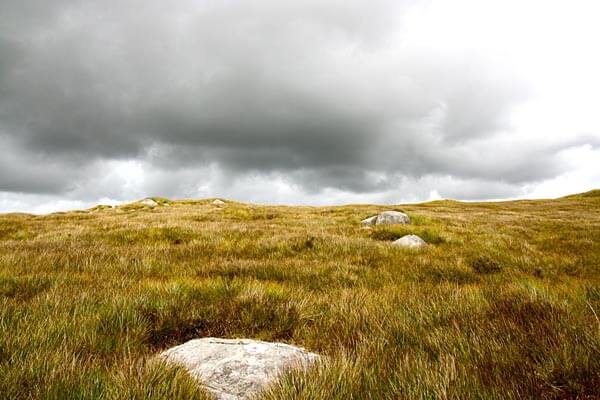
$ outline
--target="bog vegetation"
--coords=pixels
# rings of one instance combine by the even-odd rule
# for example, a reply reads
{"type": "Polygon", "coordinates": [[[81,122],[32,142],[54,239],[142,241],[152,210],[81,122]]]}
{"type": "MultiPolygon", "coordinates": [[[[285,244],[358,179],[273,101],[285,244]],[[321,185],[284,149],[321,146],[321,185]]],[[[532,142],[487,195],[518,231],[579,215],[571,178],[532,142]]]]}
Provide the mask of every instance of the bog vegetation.
{"type": "Polygon", "coordinates": [[[20,214],[0,215],[0,399],[207,399],[183,370],[163,365],[152,358],[160,351],[198,336],[239,337],[288,342],[325,355],[325,361],[307,372],[288,374],[261,396],[265,399],[600,399],[600,191],[555,200],[493,203],[466,203],[442,201],[396,207],[366,206],[320,207],[265,207],[229,202],[221,208],[208,201],[172,201],[157,198],[157,208],[133,205],[39,216],[20,214]],[[409,213],[412,225],[362,228],[358,221],[390,208],[409,213]],[[431,244],[425,251],[413,251],[390,246],[391,241],[406,234],[417,234],[431,244]]]}

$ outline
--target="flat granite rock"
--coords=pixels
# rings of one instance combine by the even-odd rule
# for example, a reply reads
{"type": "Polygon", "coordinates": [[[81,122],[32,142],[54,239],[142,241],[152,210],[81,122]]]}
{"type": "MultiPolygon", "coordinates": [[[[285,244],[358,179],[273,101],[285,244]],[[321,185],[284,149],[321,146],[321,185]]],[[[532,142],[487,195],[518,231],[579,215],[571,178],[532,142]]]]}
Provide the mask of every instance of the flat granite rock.
{"type": "Polygon", "coordinates": [[[375,216],[370,217],[360,221],[363,226],[381,225],[400,224],[410,224],[410,219],[408,215],[402,212],[396,211],[385,211],[375,216]]]}
{"type": "Polygon", "coordinates": [[[402,212],[396,211],[386,211],[381,213],[377,216],[376,225],[399,224],[406,224],[410,223],[410,219],[408,215],[402,212]]]}
{"type": "Polygon", "coordinates": [[[158,203],[152,199],[151,198],[147,198],[140,201],[140,204],[151,207],[154,207],[158,206],[158,203]]]}
{"type": "Polygon", "coordinates": [[[233,339],[204,338],[191,340],[183,344],[164,351],[160,356],[167,361],[180,365],[208,391],[218,400],[247,400],[259,393],[269,384],[276,380],[281,373],[291,368],[303,368],[318,360],[320,356],[298,347],[280,343],[273,343],[247,339],[233,339]]]}
{"type": "Polygon", "coordinates": [[[426,247],[427,243],[417,235],[406,235],[391,243],[395,246],[406,248],[415,248],[413,249],[419,248],[426,247]]]}
{"type": "Polygon", "coordinates": [[[225,205],[225,201],[224,203],[223,201],[219,199],[216,199],[211,203],[216,206],[221,206],[225,205]]]}

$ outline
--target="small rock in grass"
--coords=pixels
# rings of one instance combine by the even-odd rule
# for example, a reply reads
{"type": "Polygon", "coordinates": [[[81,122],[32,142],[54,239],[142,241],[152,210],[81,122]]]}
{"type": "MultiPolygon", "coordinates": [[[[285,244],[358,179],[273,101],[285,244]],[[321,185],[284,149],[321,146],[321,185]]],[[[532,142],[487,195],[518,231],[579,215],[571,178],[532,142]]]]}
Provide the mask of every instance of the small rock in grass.
{"type": "Polygon", "coordinates": [[[220,206],[225,205],[225,202],[221,201],[223,200],[217,199],[213,201],[212,204],[216,206],[220,206]]]}
{"type": "Polygon", "coordinates": [[[402,212],[396,211],[388,211],[380,213],[377,217],[376,225],[397,224],[406,224],[410,223],[410,219],[408,215],[402,212]]]}
{"type": "Polygon", "coordinates": [[[158,206],[158,203],[154,200],[150,198],[143,199],[145,200],[140,201],[140,204],[151,207],[155,207],[158,206]]]}
{"type": "Polygon", "coordinates": [[[402,224],[406,224],[410,223],[410,219],[408,215],[402,212],[396,211],[386,211],[374,216],[370,217],[361,221],[361,224],[365,226],[379,225],[402,224]]]}
{"type": "Polygon", "coordinates": [[[167,350],[160,355],[164,360],[184,367],[192,377],[218,400],[245,400],[253,398],[285,371],[291,368],[305,368],[320,358],[317,354],[309,352],[301,348],[281,343],[273,343],[247,339],[233,339],[204,338],[192,340],[167,350]]]}
{"type": "Polygon", "coordinates": [[[406,248],[419,248],[426,247],[427,243],[417,235],[406,235],[391,243],[395,246],[406,248]]]}

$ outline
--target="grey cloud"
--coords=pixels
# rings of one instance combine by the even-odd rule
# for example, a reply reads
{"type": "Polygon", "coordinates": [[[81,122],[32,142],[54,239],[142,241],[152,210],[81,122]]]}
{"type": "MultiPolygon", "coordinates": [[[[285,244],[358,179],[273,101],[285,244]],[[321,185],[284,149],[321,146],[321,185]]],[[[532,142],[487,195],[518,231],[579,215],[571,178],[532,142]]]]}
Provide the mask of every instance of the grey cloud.
{"type": "Polygon", "coordinates": [[[502,182],[503,187],[543,179],[561,172],[554,157],[562,148],[586,142],[582,139],[557,146],[524,144],[508,139],[496,142],[498,136],[510,131],[509,110],[527,97],[527,88],[509,71],[480,59],[476,53],[460,54],[459,61],[433,51],[415,49],[392,37],[402,36],[402,16],[413,1],[333,1],[181,1],[174,5],[156,1],[115,1],[67,0],[47,2],[4,0],[0,6],[0,134],[13,154],[0,161],[0,191],[81,195],[91,188],[85,180],[95,180],[94,194],[101,197],[103,192],[122,198],[143,193],[141,187],[155,195],[194,196],[205,168],[216,164],[227,181],[246,176],[280,174],[307,193],[317,193],[328,188],[353,192],[379,192],[400,185],[401,179],[451,175],[466,181],[502,182]],[[153,167],[152,176],[137,189],[114,191],[114,181],[103,179],[100,164],[113,160],[137,160],[153,167]]]}
{"type": "Polygon", "coordinates": [[[0,185],[1,191],[10,192],[33,193],[56,193],[69,191],[73,184],[84,177],[83,173],[76,164],[69,163],[64,160],[56,160],[43,154],[28,152],[8,140],[3,140],[0,136],[0,147],[2,151],[2,157],[0,157],[0,185]]]}

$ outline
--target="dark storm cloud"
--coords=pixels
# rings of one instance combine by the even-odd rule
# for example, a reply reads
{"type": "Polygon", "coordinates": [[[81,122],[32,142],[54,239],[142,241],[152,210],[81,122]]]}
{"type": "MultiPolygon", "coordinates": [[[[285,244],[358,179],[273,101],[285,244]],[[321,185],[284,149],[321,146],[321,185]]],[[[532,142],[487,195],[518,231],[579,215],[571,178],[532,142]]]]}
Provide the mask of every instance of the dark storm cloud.
{"type": "Polygon", "coordinates": [[[0,136],[0,147],[2,151],[2,157],[0,157],[0,187],[2,191],[28,193],[57,193],[69,191],[77,181],[85,178],[85,174],[80,163],[75,163],[60,159],[40,153],[34,153],[21,149],[12,141],[0,136]]]}
{"type": "Polygon", "coordinates": [[[403,15],[411,1],[334,1],[182,1],[173,6],[161,1],[29,1],[4,0],[0,5],[0,139],[9,155],[0,161],[0,191],[65,193],[86,186],[86,180],[97,180],[95,193],[110,192],[112,182],[100,180],[99,162],[114,160],[139,160],[153,165],[156,179],[146,184],[154,191],[186,196],[186,189],[165,178],[172,172],[191,185],[201,168],[217,164],[228,180],[245,174],[282,174],[309,194],[328,188],[360,192],[380,191],[393,186],[406,177],[417,178],[430,175],[452,176],[469,181],[499,181],[511,184],[536,181],[562,172],[554,157],[562,148],[587,143],[584,139],[546,145],[501,138],[511,128],[507,113],[528,95],[525,88],[511,73],[477,58],[475,53],[460,54],[458,60],[445,54],[415,48],[402,42],[403,15]]]}

